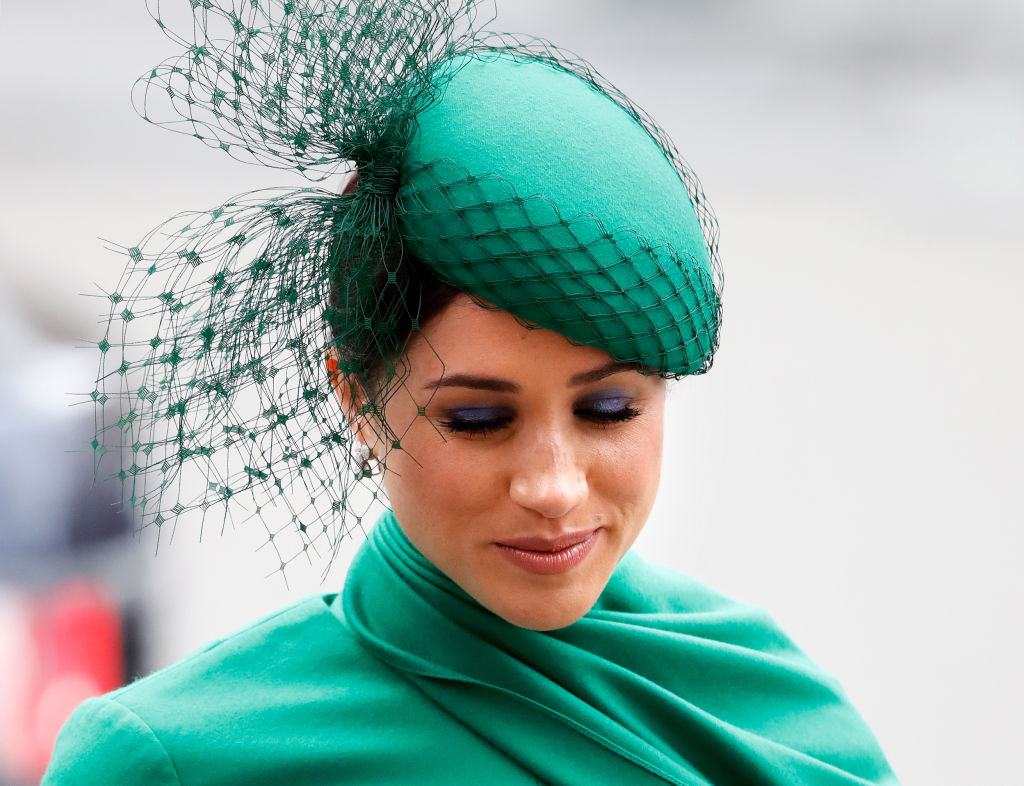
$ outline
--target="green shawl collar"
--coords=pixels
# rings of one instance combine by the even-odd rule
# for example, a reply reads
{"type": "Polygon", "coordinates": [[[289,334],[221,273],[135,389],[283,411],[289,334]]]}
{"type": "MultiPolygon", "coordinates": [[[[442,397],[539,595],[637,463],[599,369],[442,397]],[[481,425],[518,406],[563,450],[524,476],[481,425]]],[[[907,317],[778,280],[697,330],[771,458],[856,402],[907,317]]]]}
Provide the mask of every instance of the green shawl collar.
{"type": "Polygon", "coordinates": [[[477,734],[547,783],[671,783],[689,786],[747,784],[795,784],[829,786],[897,783],[876,741],[835,680],[815,666],[761,609],[726,599],[693,579],[627,554],[594,608],[573,626],[541,633],[515,627],[482,607],[433,566],[409,542],[390,512],[379,520],[350,568],[342,599],[345,619],[365,647],[477,734]]]}

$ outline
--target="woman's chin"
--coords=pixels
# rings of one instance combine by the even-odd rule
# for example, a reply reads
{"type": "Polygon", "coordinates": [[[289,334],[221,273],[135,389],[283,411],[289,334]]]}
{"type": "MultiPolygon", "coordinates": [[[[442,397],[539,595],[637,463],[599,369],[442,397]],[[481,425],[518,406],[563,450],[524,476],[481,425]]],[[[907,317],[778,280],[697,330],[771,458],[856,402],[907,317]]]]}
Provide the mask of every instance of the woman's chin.
{"type": "Polygon", "coordinates": [[[592,608],[600,593],[581,593],[578,587],[574,591],[568,592],[568,597],[552,597],[540,598],[520,596],[514,599],[492,601],[484,604],[492,612],[511,624],[521,628],[538,631],[547,631],[566,627],[578,621],[592,608]]]}
{"type": "Polygon", "coordinates": [[[602,593],[618,561],[618,551],[607,537],[596,538],[597,544],[580,563],[551,573],[543,565],[541,571],[528,560],[526,568],[490,550],[485,561],[487,569],[478,571],[463,588],[487,609],[511,624],[521,628],[539,631],[553,630],[566,627],[576,622],[590,611],[602,593]]]}
{"type": "Polygon", "coordinates": [[[577,611],[547,614],[533,612],[528,614],[507,616],[501,615],[506,621],[520,628],[537,631],[546,631],[555,630],[566,627],[576,622],[585,615],[589,608],[585,608],[577,611]]]}

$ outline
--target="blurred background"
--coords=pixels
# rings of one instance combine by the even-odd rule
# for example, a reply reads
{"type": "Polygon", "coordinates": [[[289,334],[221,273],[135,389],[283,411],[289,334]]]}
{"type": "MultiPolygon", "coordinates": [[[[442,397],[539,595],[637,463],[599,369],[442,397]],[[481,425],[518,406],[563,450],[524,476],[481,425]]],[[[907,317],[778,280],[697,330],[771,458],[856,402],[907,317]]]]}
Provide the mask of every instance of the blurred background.
{"type": "MultiPolygon", "coordinates": [[[[1001,0],[936,0],[924,6],[869,0],[671,0],[503,0],[497,29],[542,35],[587,58],[664,126],[702,181],[721,223],[726,316],[721,349],[710,376],[682,381],[671,393],[662,496],[637,549],[741,599],[765,606],[815,660],[838,676],[875,731],[904,784],[1023,783],[1016,751],[1024,734],[1022,675],[1024,380],[1019,348],[1024,332],[1024,4],[1001,0]]],[[[199,531],[184,525],[159,543],[113,507],[120,490],[92,482],[92,411],[75,396],[93,389],[103,302],[87,295],[114,284],[124,264],[99,238],[130,246],[155,224],[181,210],[209,208],[244,190],[300,182],[286,173],[249,166],[140,121],[128,102],[132,81],[174,51],[138,1],[1,0],[0,34],[0,783],[34,783],[45,766],[56,730],[78,701],[167,664],[202,644],[306,594],[339,590],[354,542],[323,581],[319,564],[281,577],[259,531],[199,531]]]]}

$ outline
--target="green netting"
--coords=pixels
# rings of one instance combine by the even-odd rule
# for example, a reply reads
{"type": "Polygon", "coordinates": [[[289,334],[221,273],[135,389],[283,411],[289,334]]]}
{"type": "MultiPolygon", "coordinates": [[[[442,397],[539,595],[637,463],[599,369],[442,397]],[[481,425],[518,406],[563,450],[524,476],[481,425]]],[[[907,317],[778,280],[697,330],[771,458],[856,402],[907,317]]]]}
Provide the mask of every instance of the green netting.
{"type": "Polygon", "coordinates": [[[261,521],[282,572],[296,558],[333,557],[340,541],[383,493],[373,469],[387,464],[386,452],[367,463],[332,391],[325,358],[336,358],[340,373],[367,384],[365,419],[391,449],[402,449],[403,430],[380,416],[404,380],[403,348],[421,313],[416,270],[424,266],[444,281],[516,316],[668,377],[706,372],[718,343],[721,282],[715,222],[697,182],[657,125],[583,61],[544,42],[478,31],[476,2],[191,0],[179,25],[168,20],[166,2],[149,5],[156,22],[182,50],[139,80],[133,97],[143,118],[197,138],[242,160],[300,171],[313,181],[358,170],[358,186],[344,195],[314,187],[249,193],[208,211],[180,215],[127,249],[128,269],[112,293],[97,390],[97,459],[114,452],[127,498],[146,525],[162,529],[190,510],[221,527],[261,521]],[[573,100],[587,107],[595,134],[620,134],[583,149],[584,125],[567,130],[555,111],[573,100]],[[621,144],[633,151],[632,185],[625,191],[599,188],[603,167],[622,158],[621,144]],[[508,91],[500,106],[514,105],[500,139],[486,130],[496,111],[472,96],[498,93],[508,91]],[[577,167],[559,173],[556,160],[577,167]]]}

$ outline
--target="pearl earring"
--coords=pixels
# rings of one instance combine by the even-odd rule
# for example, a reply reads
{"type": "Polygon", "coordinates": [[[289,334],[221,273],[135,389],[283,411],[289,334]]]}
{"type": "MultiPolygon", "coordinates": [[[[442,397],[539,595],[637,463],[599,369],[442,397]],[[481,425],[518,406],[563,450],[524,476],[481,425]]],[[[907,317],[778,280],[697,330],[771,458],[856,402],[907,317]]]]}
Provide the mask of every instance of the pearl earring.
{"type": "Polygon", "coordinates": [[[350,450],[352,468],[356,475],[360,477],[367,477],[377,474],[380,470],[379,462],[376,461],[370,449],[365,444],[358,440],[354,440],[350,450]]]}

